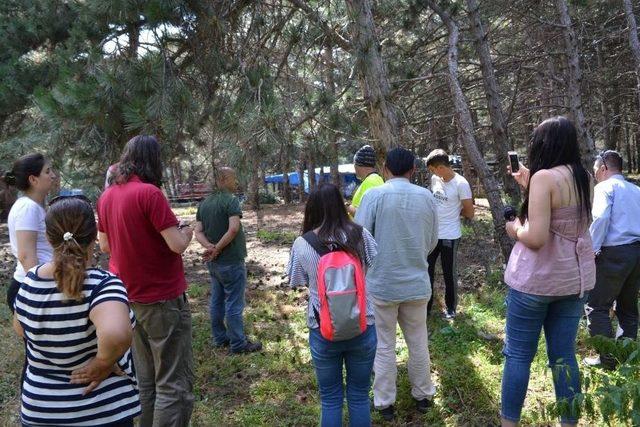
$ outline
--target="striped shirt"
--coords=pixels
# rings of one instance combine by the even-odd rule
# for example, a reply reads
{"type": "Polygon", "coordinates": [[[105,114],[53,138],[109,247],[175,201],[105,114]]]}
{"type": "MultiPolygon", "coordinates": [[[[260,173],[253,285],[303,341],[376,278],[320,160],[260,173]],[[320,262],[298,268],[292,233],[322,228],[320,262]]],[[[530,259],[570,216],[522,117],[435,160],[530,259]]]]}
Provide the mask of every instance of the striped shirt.
{"type": "MultiPolygon", "coordinates": [[[[289,282],[292,287],[303,286],[309,286],[309,302],[307,310],[307,323],[308,327],[314,329],[319,327],[318,323],[315,317],[314,308],[318,313],[320,309],[317,280],[317,271],[320,259],[320,256],[304,238],[301,236],[295,240],[291,250],[289,263],[287,269],[287,274],[289,278],[289,282]]],[[[364,258],[365,270],[372,265],[373,259],[377,253],[377,245],[372,235],[367,230],[363,228],[364,249],[365,254],[364,258]]],[[[373,308],[367,291],[367,324],[370,325],[374,324],[374,315],[373,308]]]]}
{"type": "MultiPolygon", "coordinates": [[[[87,269],[82,301],[68,300],[57,288],[55,281],[38,276],[39,265],[29,271],[18,293],[15,304],[17,318],[25,333],[27,364],[23,382],[21,416],[22,422],[31,426],[99,426],[130,419],[140,414],[140,405],[131,352],[127,351],[117,362],[125,376],[118,376],[113,374],[102,382],[98,387],[86,396],[81,395],[88,384],[70,384],[70,375],[72,371],[85,365],[97,352],[96,328],[89,318],[90,311],[100,303],[108,301],[120,301],[128,305],[127,294],[123,284],[118,278],[109,272],[95,268],[87,269]]],[[[133,312],[129,310],[132,327],[136,324],[133,312]]]]}

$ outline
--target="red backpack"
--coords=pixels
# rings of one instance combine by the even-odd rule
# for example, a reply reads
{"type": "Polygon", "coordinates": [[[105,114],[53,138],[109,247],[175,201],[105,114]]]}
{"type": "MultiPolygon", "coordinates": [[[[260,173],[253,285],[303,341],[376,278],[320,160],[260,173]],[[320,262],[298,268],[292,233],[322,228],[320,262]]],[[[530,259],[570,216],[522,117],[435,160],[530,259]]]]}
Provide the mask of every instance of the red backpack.
{"type": "Polygon", "coordinates": [[[317,283],[320,308],[320,312],[314,309],[315,317],[319,324],[321,335],[329,341],[344,341],[355,337],[365,332],[367,327],[366,318],[366,298],[365,277],[362,264],[358,258],[340,249],[331,250],[321,242],[313,231],[309,231],[302,236],[320,256],[317,274],[317,283]]]}

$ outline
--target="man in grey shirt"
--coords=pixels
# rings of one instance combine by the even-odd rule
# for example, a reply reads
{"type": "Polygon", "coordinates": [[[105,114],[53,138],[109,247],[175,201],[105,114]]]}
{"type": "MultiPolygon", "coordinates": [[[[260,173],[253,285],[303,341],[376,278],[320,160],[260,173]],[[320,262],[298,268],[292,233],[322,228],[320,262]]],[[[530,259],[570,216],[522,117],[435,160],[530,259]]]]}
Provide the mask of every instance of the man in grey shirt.
{"type": "Polygon", "coordinates": [[[397,323],[399,323],[409,350],[408,373],[417,409],[425,413],[431,405],[435,389],[431,379],[426,325],[427,303],[431,295],[431,286],[428,274],[427,256],[438,243],[438,229],[435,199],[429,190],[410,183],[410,179],[415,170],[415,155],[403,148],[396,148],[388,152],[385,163],[384,173],[387,180],[384,185],[370,189],[364,196],[356,214],[355,221],[369,230],[373,235],[378,245],[378,254],[366,276],[367,288],[373,302],[378,342],[374,366],[374,404],[385,420],[392,420],[394,416],[393,405],[396,399],[396,386],[397,372],[395,348],[397,323]]]}
{"type": "MultiPolygon", "coordinates": [[[[622,158],[616,151],[608,150],[597,157],[594,167],[594,172],[598,183],[595,187],[592,212],[593,220],[590,229],[596,261],[596,286],[590,293],[587,304],[588,323],[590,335],[601,335],[613,338],[609,312],[615,301],[616,307],[616,315],[623,336],[636,340],[638,327],[638,293],[640,286],[640,188],[626,180],[622,174],[622,158]]],[[[589,358],[585,360],[587,364],[596,364],[600,362],[606,367],[613,368],[614,362],[610,356],[603,355],[599,358],[589,358]]]]}

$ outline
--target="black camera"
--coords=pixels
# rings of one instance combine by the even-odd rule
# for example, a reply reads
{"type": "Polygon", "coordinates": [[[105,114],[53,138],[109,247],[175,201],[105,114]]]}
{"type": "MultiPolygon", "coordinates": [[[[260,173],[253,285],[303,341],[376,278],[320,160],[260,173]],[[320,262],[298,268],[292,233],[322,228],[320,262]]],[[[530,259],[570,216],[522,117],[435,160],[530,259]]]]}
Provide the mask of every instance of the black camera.
{"type": "Polygon", "coordinates": [[[515,208],[512,206],[506,206],[504,209],[504,219],[509,222],[515,220],[517,216],[517,212],[515,208]]]}

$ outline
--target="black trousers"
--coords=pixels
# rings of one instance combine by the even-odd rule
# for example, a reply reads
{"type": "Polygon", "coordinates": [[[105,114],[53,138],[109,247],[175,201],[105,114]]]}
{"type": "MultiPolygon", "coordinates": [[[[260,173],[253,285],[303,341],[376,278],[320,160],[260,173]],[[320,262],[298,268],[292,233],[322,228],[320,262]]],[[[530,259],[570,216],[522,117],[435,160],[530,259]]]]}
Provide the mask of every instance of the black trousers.
{"type": "MultiPolygon", "coordinates": [[[[6,301],[12,313],[14,313],[14,305],[21,283],[16,280],[12,278],[8,288],[6,297],[6,301]]],[[[24,340],[25,351],[22,371],[20,384],[21,390],[22,390],[26,374],[27,360],[27,353],[26,340],[24,340]]]]}
{"type": "Polygon", "coordinates": [[[638,328],[638,294],[640,286],[640,242],[631,244],[607,247],[603,247],[596,260],[596,283],[594,289],[589,294],[586,310],[588,317],[588,328],[591,336],[600,335],[613,338],[614,335],[609,314],[614,302],[616,303],[615,313],[624,336],[636,340],[638,328]]]}
{"type": "Polygon", "coordinates": [[[434,276],[435,270],[435,263],[440,256],[445,285],[445,297],[446,309],[449,311],[455,311],[457,306],[457,283],[458,279],[457,268],[457,251],[460,239],[455,239],[451,240],[445,239],[440,239],[436,247],[428,257],[428,272],[432,289],[432,293],[431,298],[428,303],[428,313],[430,313],[435,296],[434,276]]]}

